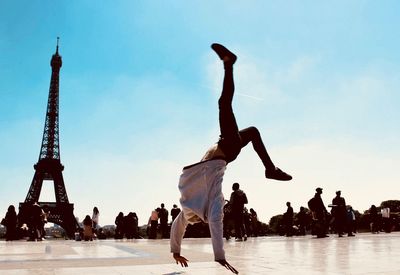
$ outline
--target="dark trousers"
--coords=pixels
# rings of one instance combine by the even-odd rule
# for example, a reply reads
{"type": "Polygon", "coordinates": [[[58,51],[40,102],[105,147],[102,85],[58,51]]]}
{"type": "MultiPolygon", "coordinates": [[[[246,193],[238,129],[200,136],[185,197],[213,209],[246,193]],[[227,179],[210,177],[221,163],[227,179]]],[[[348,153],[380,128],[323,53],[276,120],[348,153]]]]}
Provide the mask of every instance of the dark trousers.
{"type": "Polygon", "coordinates": [[[157,237],[157,231],[158,221],[151,221],[150,236],[148,236],[152,239],[156,239],[157,237]]]}
{"type": "Polygon", "coordinates": [[[222,92],[218,102],[219,108],[220,139],[219,144],[222,150],[226,156],[226,160],[228,163],[236,159],[242,148],[246,146],[251,141],[254,149],[263,163],[266,169],[276,169],[270,158],[264,145],[257,127],[249,127],[239,131],[238,127],[232,107],[232,103],[234,92],[234,88],[233,69],[232,65],[226,65],[222,92]]]}
{"type": "Polygon", "coordinates": [[[242,211],[238,210],[234,215],[234,219],[235,231],[235,237],[238,238],[242,238],[246,233],[245,227],[244,224],[243,213],[243,209],[242,211]]]}

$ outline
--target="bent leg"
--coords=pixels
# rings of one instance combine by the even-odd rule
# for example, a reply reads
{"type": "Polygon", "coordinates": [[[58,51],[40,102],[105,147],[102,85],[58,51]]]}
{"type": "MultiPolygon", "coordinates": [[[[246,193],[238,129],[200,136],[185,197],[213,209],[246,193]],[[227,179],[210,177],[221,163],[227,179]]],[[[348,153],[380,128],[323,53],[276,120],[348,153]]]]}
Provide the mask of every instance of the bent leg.
{"type": "Polygon", "coordinates": [[[260,134],[257,128],[255,127],[249,127],[244,129],[239,131],[239,132],[241,139],[241,146],[242,148],[246,146],[249,142],[252,142],[253,147],[256,152],[261,160],[266,170],[275,170],[275,166],[272,161],[267,151],[263,142],[260,134]]]}
{"type": "Polygon", "coordinates": [[[266,149],[261,137],[260,133],[256,127],[249,127],[239,131],[241,142],[241,148],[245,147],[249,142],[252,142],[254,150],[255,150],[262,162],[265,168],[265,174],[267,178],[278,180],[287,181],[292,179],[292,177],[275,166],[270,157],[266,149]]]}

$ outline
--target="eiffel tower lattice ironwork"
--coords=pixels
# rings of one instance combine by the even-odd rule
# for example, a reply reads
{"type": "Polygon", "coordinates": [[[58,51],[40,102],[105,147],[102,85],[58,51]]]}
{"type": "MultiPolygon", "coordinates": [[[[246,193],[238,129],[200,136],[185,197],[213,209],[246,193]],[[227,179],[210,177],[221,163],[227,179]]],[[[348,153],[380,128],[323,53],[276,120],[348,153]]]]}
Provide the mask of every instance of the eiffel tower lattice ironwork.
{"type": "Polygon", "coordinates": [[[35,173],[28,193],[24,202],[19,204],[19,223],[25,223],[29,224],[31,207],[36,201],[42,207],[49,211],[48,221],[59,225],[65,230],[68,237],[73,238],[75,232],[77,227],[77,222],[73,213],[74,205],[69,202],[64,183],[62,172],[64,167],[61,163],[60,157],[59,138],[59,74],[62,63],[62,59],[58,51],[58,37],[56,51],[53,55],[50,62],[52,70],[44,131],[40,153],[38,163],[34,165],[35,173]],[[55,196],[56,202],[39,202],[39,199],[42,187],[44,181],[53,181],[54,185],[55,196]]]}

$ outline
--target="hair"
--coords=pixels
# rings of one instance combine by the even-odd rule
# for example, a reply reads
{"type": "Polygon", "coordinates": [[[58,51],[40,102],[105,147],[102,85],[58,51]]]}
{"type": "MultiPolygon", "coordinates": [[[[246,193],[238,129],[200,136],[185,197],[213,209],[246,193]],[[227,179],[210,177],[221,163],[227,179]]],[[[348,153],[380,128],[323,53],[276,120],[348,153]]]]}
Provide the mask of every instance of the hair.
{"type": "Polygon", "coordinates": [[[236,191],[237,190],[238,190],[240,186],[239,183],[235,182],[237,183],[235,183],[232,185],[232,189],[236,191]]]}

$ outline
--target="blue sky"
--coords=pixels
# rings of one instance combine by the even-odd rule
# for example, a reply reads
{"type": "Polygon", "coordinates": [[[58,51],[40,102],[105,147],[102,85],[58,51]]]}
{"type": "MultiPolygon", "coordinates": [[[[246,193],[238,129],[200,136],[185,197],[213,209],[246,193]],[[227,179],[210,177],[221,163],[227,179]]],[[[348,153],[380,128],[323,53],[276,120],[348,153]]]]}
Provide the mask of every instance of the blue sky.
{"type": "MultiPolygon", "coordinates": [[[[56,37],[60,35],[60,50],[63,60],[60,76],[60,128],[61,160],[65,168],[63,173],[69,200],[75,204],[75,214],[81,219],[92,211],[93,206],[99,206],[101,225],[112,224],[119,211],[139,213],[140,224],[146,223],[152,209],[164,202],[168,208],[179,201],[178,180],[182,167],[198,161],[204,153],[218,139],[217,102],[222,84],[222,65],[210,48],[210,43],[217,42],[224,44],[239,56],[235,69],[236,93],[234,108],[239,127],[257,126],[276,165],[294,176],[293,182],[285,183],[266,180],[260,162],[250,146],[227,168],[223,189],[225,196],[229,198],[232,182],[239,182],[262,221],[267,222],[271,216],[286,211],[285,202],[290,200],[296,211],[309,200],[318,185],[324,189],[323,199],[328,205],[338,189],[354,208],[362,211],[386,199],[399,199],[399,138],[400,36],[398,11],[400,7],[399,1],[336,1],[332,3],[313,1],[191,1],[101,1],[41,1],[40,5],[31,1],[6,1],[0,4],[0,161],[1,190],[0,207],[5,212],[9,204],[16,205],[25,199],[34,173],[33,165],[37,162],[42,138],[51,70],[49,62],[55,50],[56,37]]],[[[54,200],[52,184],[44,184],[41,200],[54,200]]]]}

